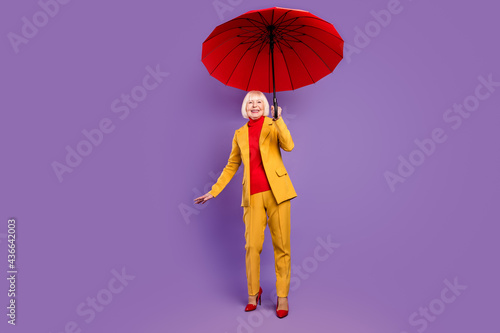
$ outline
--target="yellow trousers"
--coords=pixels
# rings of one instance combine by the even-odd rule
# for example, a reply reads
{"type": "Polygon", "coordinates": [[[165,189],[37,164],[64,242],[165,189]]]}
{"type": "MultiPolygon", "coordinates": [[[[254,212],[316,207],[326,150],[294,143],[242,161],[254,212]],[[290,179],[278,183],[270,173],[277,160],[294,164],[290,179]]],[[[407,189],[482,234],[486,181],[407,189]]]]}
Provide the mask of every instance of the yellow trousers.
{"type": "Polygon", "coordinates": [[[245,224],[246,273],[247,277],[249,295],[255,295],[259,292],[260,282],[260,254],[262,250],[264,239],[264,232],[267,224],[269,225],[274,251],[277,296],[282,297],[287,297],[289,291],[291,271],[290,248],[290,199],[278,205],[272,193],[269,189],[268,191],[256,193],[250,196],[250,206],[244,206],[243,220],[245,224]]]}

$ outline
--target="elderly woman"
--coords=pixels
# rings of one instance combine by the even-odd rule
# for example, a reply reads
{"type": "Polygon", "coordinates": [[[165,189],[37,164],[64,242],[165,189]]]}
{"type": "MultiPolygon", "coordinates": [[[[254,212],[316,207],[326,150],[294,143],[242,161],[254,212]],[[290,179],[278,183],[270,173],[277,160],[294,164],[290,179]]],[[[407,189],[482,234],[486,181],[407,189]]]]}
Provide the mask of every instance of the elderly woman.
{"type": "MultiPolygon", "coordinates": [[[[217,196],[222,191],[232,178],[243,161],[244,168],[242,196],[243,218],[245,225],[246,272],[248,287],[249,301],[244,311],[253,311],[261,301],[262,289],[260,285],[260,254],[262,250],[266,225],[269,225],[274,251],[276,278],[277,299],[276,314],[280,319],[288,315],[288,296],[291,272],[290,255],[290,200],[297,196],[282,160],[280,148],[286,151],[290,151],[295,147],[289,131],[281,116],[282,109],[278,107],[277,119],[267,117],[269,113],[269,104],[264,94],[259,91],[250,91],[246,95],[242,104],[241,112],[244,118],[249,119],[245,125],[235,131],[232,143],[232,148],[227,164],[223,170],[221,175],[208,193],[195,199],[195,203],[203,203],[217,196]]],[[[275,107],[270,107],[273,112],[275,107]]]]}

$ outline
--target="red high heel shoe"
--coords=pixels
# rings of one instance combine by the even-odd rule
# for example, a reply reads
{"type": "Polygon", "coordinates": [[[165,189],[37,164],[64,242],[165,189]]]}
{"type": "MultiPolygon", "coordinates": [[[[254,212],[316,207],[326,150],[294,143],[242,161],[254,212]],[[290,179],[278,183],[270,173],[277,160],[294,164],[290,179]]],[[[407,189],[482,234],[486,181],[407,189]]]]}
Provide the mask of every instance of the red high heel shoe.
{"type": "MultiPolygon", "coordinates": [[[[246,312],[255,310],[257,307],[257,305],[255,305],[248,303],[245,309],[246,312]]],[[[261,298],[262,292],[263,292],[261,287],[259,287],[259,292],[256,299],[256,304],[257,302],[260,306],[261,304],[261,298]]]]}
{"type": "MultiPolygon", "coordinates": [[[[278,300],[277,298],[276,313],[277,317],[281,319],[282,318],[283,318],[287,316],[289,311],[287,310],[278,310],[278,300]]],[[[288,306],[289,308],[289,305],[288,306]]]]}

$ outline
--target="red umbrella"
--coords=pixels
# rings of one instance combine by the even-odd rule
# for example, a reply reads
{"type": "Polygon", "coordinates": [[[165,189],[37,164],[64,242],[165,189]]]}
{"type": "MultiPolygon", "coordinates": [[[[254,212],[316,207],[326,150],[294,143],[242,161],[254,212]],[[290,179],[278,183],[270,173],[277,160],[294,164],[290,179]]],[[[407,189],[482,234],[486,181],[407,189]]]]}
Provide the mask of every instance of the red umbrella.
{"type": "Polygon", "coordinates": [[[274,7],[266,9],[251,11],[246,13],[216,27],[204,42],[202,50],[202,61],[211,75],[226,85],[238,88],[246,91],[253,90],[258,90],[269,93],[273,91],[275,115],[277,112],[276,91],[284,91],[293,90],[316,82],[333,71],[343,57],[343,46],[344,42],[332,24],[306,11],[274,7]]]}

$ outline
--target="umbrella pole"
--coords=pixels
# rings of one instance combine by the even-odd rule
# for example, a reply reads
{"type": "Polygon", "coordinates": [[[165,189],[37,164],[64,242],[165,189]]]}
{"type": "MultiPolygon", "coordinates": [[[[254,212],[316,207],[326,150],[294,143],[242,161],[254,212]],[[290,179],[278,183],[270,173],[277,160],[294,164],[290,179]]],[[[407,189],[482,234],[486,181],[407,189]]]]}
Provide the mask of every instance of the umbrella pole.
{"type": "Polygon", "coordinates": [[[273,29],[274,31],[274,26],[270,26],[269,28],[270,32],[270,49],[271,57],[272,69],[273,89],[273,99],[274,111],[273,118],[277,120],[278,114],[278,105],[276,95],[275,80],[274,59],[274,36],[273,29]]]}

